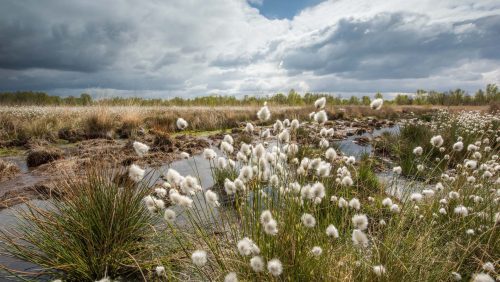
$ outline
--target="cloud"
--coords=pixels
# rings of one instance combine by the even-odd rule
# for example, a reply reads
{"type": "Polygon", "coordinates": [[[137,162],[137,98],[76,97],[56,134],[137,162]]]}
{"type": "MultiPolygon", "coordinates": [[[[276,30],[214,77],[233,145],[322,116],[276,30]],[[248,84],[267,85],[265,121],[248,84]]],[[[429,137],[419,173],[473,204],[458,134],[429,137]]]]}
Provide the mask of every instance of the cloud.
{"type": "Polygon", "coordinates": [[[402,91],[411,92],[418,88],[431,87],[444,90],[454,87],[462,87],[472,91],[488,82],[499,82],[500,40],[500,4],[495,1],[444,1],[348,0],[326,1],[303,10],[291,20],[268,19],[245,0],[164,1],[144,0],[140,4],[119,0],[110,0],[95,2],[80,0],[69,1],[1,0],[0,27],[0,91],[26,89],[52,91],[59,94],[86,91],[98,95],[116,94],[155,97],[182,96],[189,97],[214,93],[238,95],[286,92],[292,87],[301,91],[348,92],[402,91]]]}
{"type": "Polygon", "coordinates": [[[429,19],[426,15],[401,13],[383,13],[367,19],[360,20],[352,18],[342,19],[335,25],[326,30],[324,38],[319,42],[289,50],[284,55],[284,68],[294,73],[310,71],[318,75],[335,74],[341,77],[364,80],[377,79],[424,78],[440,72],[447,68],[459,66],[474,60],[488,59],[495,60],[500,59],[500,53],[492,50],[500,50],[500,16],[488,16],[471,21],[444,24],[438,23],[428,24],[429,19]]]}

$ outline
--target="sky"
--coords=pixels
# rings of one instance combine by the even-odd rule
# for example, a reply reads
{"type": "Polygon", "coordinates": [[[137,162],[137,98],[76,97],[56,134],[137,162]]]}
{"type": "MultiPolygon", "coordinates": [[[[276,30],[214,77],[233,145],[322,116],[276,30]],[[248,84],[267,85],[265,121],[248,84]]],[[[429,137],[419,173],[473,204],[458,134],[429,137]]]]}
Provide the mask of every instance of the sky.
{"type": "Polygon", "coordinates": [[[414,92],[418,89],[448,90],[460,87],[472,93],[490,83],[500,84],[500,1],[496,0],[266,0],[106,0],[98,1],[76,0],[0,0],[0,91],[35,90],[64,96],[90,92],[94,97],[135,96],[148,98],[191,97],[206,95],[265,95],[278,92],[287,92],[292,88],[299,92],[323,92],[346,95],[355,94],[414,92]]]}

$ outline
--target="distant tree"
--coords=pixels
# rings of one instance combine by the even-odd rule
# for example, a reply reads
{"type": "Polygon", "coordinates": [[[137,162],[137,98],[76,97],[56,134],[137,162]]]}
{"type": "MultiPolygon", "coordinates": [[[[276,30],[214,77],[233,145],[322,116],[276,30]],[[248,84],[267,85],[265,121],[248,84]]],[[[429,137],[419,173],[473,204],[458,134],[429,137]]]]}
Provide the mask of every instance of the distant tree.
{"type": "Polygon", "coordinates": [[[383,99],[383,95],[379,92],[378,91],[375,95],[375,99],[380,99],[378,98],[383,99]]]}
{"type": "Polygon", "coordinates": [[[368,97],[370,96],[362,96],[362,101],[360,102],[364,105],[369,105],[371,101],[372,100],[368,97]]]}
{"type": "Polygon", "coordinates": [[[81,105],[85,106],[93,104],[92,103],[92,98],[89,94],[85,93],[83,93],[80,95],[81,105]]]}

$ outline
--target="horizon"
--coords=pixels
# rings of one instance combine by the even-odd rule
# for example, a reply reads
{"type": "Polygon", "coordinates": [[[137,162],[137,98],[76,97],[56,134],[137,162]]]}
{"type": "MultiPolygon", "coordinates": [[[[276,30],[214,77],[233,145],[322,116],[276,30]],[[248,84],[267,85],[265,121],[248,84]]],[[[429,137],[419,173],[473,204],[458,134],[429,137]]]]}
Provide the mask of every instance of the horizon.
{"type": "Polygon", "coordinates": [[[0,12],[0,34],[3,44],[0,48],[0,91],[41,91],[64,97],[87,93],[96,99],[113,97],[170,98],[189,98],[214,95],[242,97],[246,95],[261,97],[295,90],[300,93],[332,93],[343,97],[373,95],[379,91],[390,99],[399,93],[415,93],[417,89],[444,91],[460,88],[471,94],[490,83],[500,85],[500,3],[492,0],[476,1],[398,1],[303,0],[290,3],[284,0],[219,0],[171,2],[143,1],[139,6],[116,0],[108,0],[97,4],[79,0],[67,1],[62,4],[58,1],[27,1],[1,0],[4,8],[0,12]]]}

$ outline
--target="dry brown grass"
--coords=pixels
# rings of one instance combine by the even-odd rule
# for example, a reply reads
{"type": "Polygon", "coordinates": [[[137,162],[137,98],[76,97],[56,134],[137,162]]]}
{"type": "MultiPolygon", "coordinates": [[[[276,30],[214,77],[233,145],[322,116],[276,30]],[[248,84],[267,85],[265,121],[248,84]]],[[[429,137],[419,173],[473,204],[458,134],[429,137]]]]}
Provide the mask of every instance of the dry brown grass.
{"type": "MultiPolygon", "coordinates": [[[[257,122],[256,112],[259,108],[255,106],[239,107],[151,107],[129,106],[106,107],[98,106],[96,107],[0,107],[0,138],[2,146],[22,146],[26,144],[32,139],[41,139],[56,142],[58,137],[73,142],[83,139],[102,138],[133,138],[141,128],[146,130],[153,129],[169,133],[176,132],[175,120],[181,116],[189,122],[188,130],[197,131],[207,131],[232,128],[240,126],[244,122],[257,122]]],[[[347,119],[368,117],[397,119],[401,114],[421,114],[443,108],[453,111],[464,110],[476,110],[485,111],[489,108],[485,106],[455,106],[451,107],[431,106],[398,106],[386,105],[379,111],[372,110],[367,106],[328,106],[326,110],[330,119],[347,119]]],[[[311,106],[276,106],[270,105],[272,116],[271,120],[282,119],[292,119],[307,120],[310,112],[316,110],[311,106]]]]}

